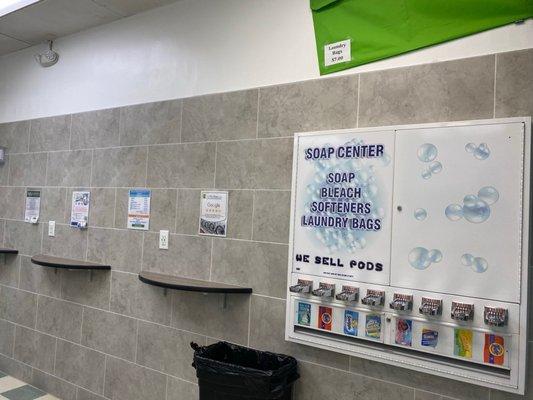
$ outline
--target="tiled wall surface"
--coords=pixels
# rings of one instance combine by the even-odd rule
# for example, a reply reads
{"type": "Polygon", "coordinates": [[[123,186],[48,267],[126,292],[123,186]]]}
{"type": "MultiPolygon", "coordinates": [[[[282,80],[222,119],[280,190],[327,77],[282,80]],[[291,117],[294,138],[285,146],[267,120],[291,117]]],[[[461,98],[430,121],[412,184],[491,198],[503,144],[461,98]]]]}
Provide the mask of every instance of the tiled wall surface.
{"type": "MultiPolygon", "coordinates": [[[[299,359],[302,376],[296,387],[297,400],[356,399],[436,400],[441,399],[501,400],[525,398],[283,341],[284,324],[290,188],[292,159],[292,133],[298,131],[383,125],[533,115],[533,49],[469,59],[271,87],[20,122],[0,125],[0,145],[8,146],[8,161],[0,170],[0,243],[20,249],[21,256],[7,257],[0,269],[0,369],[66,400],[186,400],[198,398],[189,342],[204,344],[223,339],[253,347],[291,354],[299,359]],[[221,296],[163,290],[140,283],[136,274],[144,270],[254,287],[254,295],[231,295],[224,310],[221,296]],[[210,188],[230,190],[228,239],[198,237],[199,190],[210,188]],[[150,232],[126,231],[127,189],[133,186],[153,189],[151,228],[150,232]],[[113,272],[95,272],[92,281],[87,273],[45,269],[30,263],[29,256],[40,253],[111,263],[113,272]],[[67,226],[72,190],[89,188],[92,198],[89,229],[83,232],[67,226]],[[22,222],[26,187],[43,188],[41,224],[35,226],[22,222]],[[170,229],[170,250],[158,250],[159,229],[170,229]],[[47,220],[57,220],[56,237],[47,236],[47,220]]],[[[533,377],[529,377],[529,397],[533,394],[533,377]]],[[[533,357],[530,357],[529,374],[533,374],[533,357]]]]}

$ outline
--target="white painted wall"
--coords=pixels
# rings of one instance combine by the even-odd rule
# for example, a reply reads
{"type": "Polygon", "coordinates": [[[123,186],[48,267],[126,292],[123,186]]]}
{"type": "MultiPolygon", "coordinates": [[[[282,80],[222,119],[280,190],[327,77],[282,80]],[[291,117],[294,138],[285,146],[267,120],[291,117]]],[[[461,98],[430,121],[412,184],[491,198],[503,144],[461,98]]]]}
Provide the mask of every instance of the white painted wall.
{"type": "MultiPolygon", "coordinates": [[[[40,47],[29,48],[0,58],[0,122],[4,122],[176,98],[319,78],[314,41],[314,33],[308,0],[184,0],[180,2],[57,40],[55,46],[61,56],[60,62],[52,68],[42,70],[32,58],[40,47]]],[[[455,41],[343,72],[351,73],[455,59],[533,47],[533,20],[521,25],[513,25],[489,31],[455,41]]]]}

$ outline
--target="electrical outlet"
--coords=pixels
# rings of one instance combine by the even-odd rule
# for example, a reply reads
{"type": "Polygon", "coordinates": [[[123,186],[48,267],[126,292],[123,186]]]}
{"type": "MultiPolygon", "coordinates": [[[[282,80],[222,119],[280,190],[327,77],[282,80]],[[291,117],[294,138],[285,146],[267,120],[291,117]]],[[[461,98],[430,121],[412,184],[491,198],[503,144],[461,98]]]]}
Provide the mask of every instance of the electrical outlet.
{"type": "Polygon", "coordinates": [[[169,247],[169,231],[167,230],[160,230],[159,239],[159,249],[168,249],[169,247]]]}
{"type": "Polygon", "coordinates": [[[48,228],[48,236],[53,237],[55,237],[55,221],[49,221],[48,228]]]}

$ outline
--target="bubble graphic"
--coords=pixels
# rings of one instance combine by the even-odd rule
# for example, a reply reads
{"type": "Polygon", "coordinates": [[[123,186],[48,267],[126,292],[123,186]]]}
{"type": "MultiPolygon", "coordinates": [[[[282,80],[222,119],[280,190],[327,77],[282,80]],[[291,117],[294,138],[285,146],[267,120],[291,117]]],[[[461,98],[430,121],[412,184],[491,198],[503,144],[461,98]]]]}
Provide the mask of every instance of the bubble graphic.
{"type": "Polygon", "coordinates": [[[412,267],[416,269],[423,270],[427,268],[431,265],[431,260],[429,256],[429,252],[426,248],[418,247],[411,250],[408,257],[409,262],[412,267]]]}
{"type": "Polygon", "coordinates": [[[429,170],[432,174],[436,174],[442,171],[442,167],[443,168],[441,163],[437,161],[433,162],[429,165],[429,170]]]}
{"type": "Polygon", "coordinates": [[[429,162],[434,160],[437,156],[438,152],[437,148],[433,144],[427,143],[425,143],[420,146],[417,152],[418,159],[423,162],[429,162]]]}
{"type": "Polygon", "coordinates": [[[432,263],[439,263],[442,259],[442,254],[438,249],[433,249],[429,251],[422,247],[417,247],[412,249],[408,256],[408,260],[411,266],[416,269],[420,270],[424,270],[428,268],[432,263]]]}
{"type": "Polygon", "coordinates": [[[486,186],[486,187],[481,188],[478,193],[478,198],[484,201],[489,205],[491,205],[497,202],[499,198],[499,193],[494,187],[490,186],[486,186]]]}
{"type": "Polygon", "coordinates": [[[480,160],[484,160],[488,158],[490,155],[490,151],[486,143],[481,143],[474,152],[474,157],[480,160]]]}
{"type": "Polygon", "coordinates": [[[474,271],[478,273],[482,273],[486,271],[488,268],[488,263],[485,259],[480,257],[475,257],[473,263],[471,267],[474,271]]]}
{"type": "Polygon", "coordinates": [[[469,153],[473,154],[474,157],[479,160],[483,160],[487,159],[490,155],[490,149],[489,149],[487,144],[486,143],[482,143],[478,146],[474,143],[468,143],[465,147],[465,151],[469,153]]]}
{"type": "Polygon", "coordinates": [[[470,254],[466,253],[462,255],[461,259],[461,263],[466,266],[470,266],[473,264],[474,260],[474,256],[470,254]]]}
{"type": "Polygon", "coordinates": [[[473,143],[469,143],[465,146],[465,150],[469,153],[472,153],[476,150],[477,146],[473,143]]]}
{"type": "Polygon", "coordinates": [[[440,250],[434,249],[429,252],[429,257],[431,262],[439,263],[442,259],[442,254],[440,250]]]}
{"type": "Polygon", "coordinates": [[[419,208],[414,211],[414,218],[419,221],[422,221],[426,219],[427,217],[427,212],[425,209],[419,208]]]}
{"type": "Polygon", "coordinates": [[[460,220],[463,216],[463,208],[461,205],[457,204],[451,204],[449,205],[448,205],[445,211],[445,215],[449,220],[454,221],[460,220]]]}
{"type": "Polygon", "coordinates": [[[445,210],[445,214],[448,219],[452,221],[457,221],[463,217],[468,221],[472,223],[481,223],[487,220],[491,214],[491,210],[490,206],[498,201],[499,197],[499,193],[496,188],[489,186],[485,186],[479,190],[477,196],[472,194],[466,195],[463,199],[463,205],[453,204],[448,205],[445,210]]]}
{"type": "Polygon", "coordinates": [[[427,169],[423,171],[421,175],[423,179],[429,179],[432,175],[431,171],[428,169],[427,169]]]}
{"type": "Polygon", "coordinates": [[[464,218],[470,222],[475,223],[481,223],[485,221],[489,218],[491,210],[489,205],[484,201],[473,195],[468,195],[470,196],[465,196],[464,201],[463,212],[464,218]]]}
{"type": "Polygon", "coordinates": [[[488,263],[484,258],[480,257],[474,257],[472,254],[466,253],[462,255],[461,259],[461,263],[465,266],[470,266],[473,271],[477,273],[481,273],[485,272],[488,268],[488,263]]]}

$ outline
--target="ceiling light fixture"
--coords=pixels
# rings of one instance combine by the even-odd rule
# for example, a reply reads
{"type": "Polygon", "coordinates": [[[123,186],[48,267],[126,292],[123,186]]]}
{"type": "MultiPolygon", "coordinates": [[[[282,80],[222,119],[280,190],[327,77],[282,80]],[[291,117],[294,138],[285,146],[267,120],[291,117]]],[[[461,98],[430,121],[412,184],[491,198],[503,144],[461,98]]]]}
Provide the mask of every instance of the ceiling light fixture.
{"type": "Polygon", "coordinates": [[[28,6],[38,2],[42,0],[3,0],[1,1],[0,2],[0,17],[1,17],[8,14],[28,6]]]}

